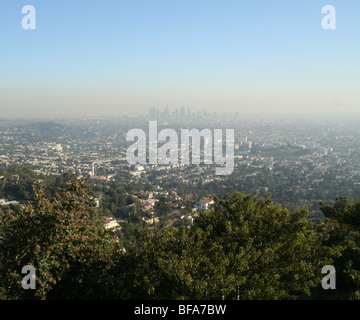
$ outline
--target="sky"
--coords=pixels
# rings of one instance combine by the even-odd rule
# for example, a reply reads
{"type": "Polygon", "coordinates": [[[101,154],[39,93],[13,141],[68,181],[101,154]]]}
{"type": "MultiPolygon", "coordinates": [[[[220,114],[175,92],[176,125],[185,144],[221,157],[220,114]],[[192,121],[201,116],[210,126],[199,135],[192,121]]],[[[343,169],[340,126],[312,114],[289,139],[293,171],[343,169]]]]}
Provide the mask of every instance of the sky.
{"type": "Polygon", "coordinates": [[[360,116],[360,40],[360,1],[356,0],[254,0],[250,1],[234,0],[70,0],[2,0],[0,8],[0,118],[14,118],[93,117],[147,114],[150,107],[164,108],[167,104],[170,110],[181,107],[218,113],[225,112],[268,114],[307,114],[316,116],[345,114],[351,116],[360,116]],[[30,4],[36,9],[36,30],[22,29],[22,7],[30,4]],[[331,4],[336,10],[336,30],[322,29],[322,7],[331,4]]]}

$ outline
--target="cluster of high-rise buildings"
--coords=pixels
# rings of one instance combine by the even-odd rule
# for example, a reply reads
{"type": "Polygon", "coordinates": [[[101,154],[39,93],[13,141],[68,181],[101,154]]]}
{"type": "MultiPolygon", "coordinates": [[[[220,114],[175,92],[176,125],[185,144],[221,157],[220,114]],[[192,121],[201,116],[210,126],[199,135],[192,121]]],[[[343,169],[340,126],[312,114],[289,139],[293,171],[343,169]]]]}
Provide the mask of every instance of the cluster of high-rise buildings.
{"type": "Polygon", "coordinates": [[[150,120],[161,119],[194,119],[204,117],[212,116],[216,116],[216,112],[212,113],[210,113],[204,109],[201,111],[194,112],[189,108],[182,107],[171,110],[169,108],[167,104],[162,110],[160,108],[152,107],[149,108],[149,116],[150,120]]]}

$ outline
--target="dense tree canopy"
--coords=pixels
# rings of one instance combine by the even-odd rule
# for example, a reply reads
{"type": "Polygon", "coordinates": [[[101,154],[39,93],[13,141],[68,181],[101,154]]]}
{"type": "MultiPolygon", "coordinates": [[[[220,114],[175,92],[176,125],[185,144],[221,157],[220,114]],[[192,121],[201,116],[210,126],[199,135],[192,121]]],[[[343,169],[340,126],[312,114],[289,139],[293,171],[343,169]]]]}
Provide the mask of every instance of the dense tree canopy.
{"type": "Polygon", "coordinates": [[[358,286],[359,272],[346,263],[356,261],[340,255],[342,250],[349,250],[349,240],[357,251],[358,214],[359,203],[349,204],[343,201],[334,207],[322,206],[324,213],[333,219],[315,225],[307,220],[308,210],[303,208],[290,211],[272,202],[270,198],[258,199],[254,196],[237,193],[216,200],[214,208],[207,212],[199,213],[192,226],[172,227],[160,224],[153,226],[142,223],[136,232],[136,237],[125,248],[104,228],[103,221],[97,215],[93,198],[89,193],[89,186],[82,180],[68,182],[52,197],[47,196],[43,187],[34,189],[35,199],[26,205],[17,213],[10,211],[1,211],[0,267],[3,271],[0,276],[0,294],[3,299],[247,299],[297,299],[310,294],[312,289],[320,286],[322,277],[321,270],[323,266],[344,260],[354,287],[358,286]],[[24,290],[21,286],[21,268],[27,264],[36,268],[36,290],[24,290]],[[342,228],[345,224],[351,226],[353,234],[348,234],[346,239],[342,228]]]}
{"type": "Polygon", "coordinates": [[[177,229],[160,227],[154,230],[144,225],[139,232],[137,238],[124,257],[126,264],[125,275],[130,292],[129,298],[188,299],[220,299],[224,298],[257,299],[291,299],[310,293],[311,288],[321,283],[321,268],[331,262],[336,250],[322,245],[320,235],[316,233],[311,223],[305,219],[308,213],[304,208],[290,212],[272,203],[270,199],[258,200],[251,196],[236,193],[226,199],[218,200],[214,210],[200,215],[192,228],[182,227],[177,229]]]}
{"type": "Polygon", "coordinates": [[[53,298],[57,299],[86,298],[106,298],[106,285],[109,278],[107,272],[113,262],[113,255],[119,251],[116,243],[103,227],[102,221],[98,219],[94,212],[94,202],[88,193],[88,188],[84,182],[77,181],[66,184],[53,199],[48,199],[42,187],[35,191],[35,200],[29,203],[17,215],[10,212],[2,214],[0,252],[0,266],[3,271],[0,276],[0,283],[1,293],[4,297],[12,299],[21,298],[53,298]],[[33,265],[36,271],[37,290],[22,290],[21,283],[22,275],[21,270],[24,265],[33,265]]]}
{"type": "MultiPolygon", "coordinates": [[[[325,203],[321,203],[321,209],[327,220],[327,224],[332,226],[330,235],[328,238],[329,245],[334,245],[341,246],[342,250],[342,254],[334,262],[334,267],[336,268],[337,288],[332,294],[332,298],[337,299],[360,299],[360,201],[356,199],[351,203],[347,197],[339,197],[334,205],[330,206],[325,203]]],[[[321,293],[319,297],[323,297],[321,293]]]]}

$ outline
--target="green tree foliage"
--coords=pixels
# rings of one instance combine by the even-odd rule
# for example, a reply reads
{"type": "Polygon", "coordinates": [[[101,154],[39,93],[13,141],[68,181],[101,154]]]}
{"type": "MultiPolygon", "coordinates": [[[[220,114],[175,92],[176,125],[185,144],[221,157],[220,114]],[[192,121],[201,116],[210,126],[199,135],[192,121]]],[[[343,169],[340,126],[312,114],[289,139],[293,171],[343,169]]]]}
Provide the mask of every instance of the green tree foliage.
{"type": "Polygon", "coordinates": [[[342,250],[341,256],[336,259],[334,263],[334,266],[336,270],[337,288],[334,298],[351,299],[360,299],[360,201],[355,199],[352,203],[345,197],[339,197],[334,205],[330,206],[324,203],[321,203],[321,210],[327,219],[326,223],[332,227],[327,230],[331,230],[328,239],[329,244],[341,246],[342,250]]]}
{"type": "Polygon", "coordinates": [[[156,202],[155,207],[155,212],[160,216],[164,216],[168,214],[172,211],[172,207],[168,204],[166,198],[164,197],[159,197],[159,201],[156,202]]]}
{"type": "MultiPolygon", "coordinates": [[[[143,222],[134,233],[135,225],[129,224],[128,233],[137,235],[128,244],[125,251],[104,228],[102,219],[98,217],[93,197],[89,195],[89,187],[85,181],[70,181],[52,197],[47,196],[43,187],[34,189],[35,199],[15,213],[11,211],[1,212],[0,245],[0,294],[3,299],[220,299],[295,299],[310,294],[312,288],[320,286],[322,277],[321,270],[323,266],[334,263],[334,257],[339,266],[344,266],[344,278],[350,279],[356,290],[358,283],[358,271],[353,266],[357,263],[358,219],[359,203],[350,204],[343,199],[334,208],[322,205],[323,213],[332,218],[316,226],[307,219],[308,209],[301,208],[291,211],[273,203],[270,197],[259,199],[252,195],[237,193],[216,200],[214,208],[197,216],[192,226],[171,227],[164,224],[151,226],[143,222]],[[36,268],[36,290],[25,290],[21,287],[22,269],[27,264],[36,268]],[[345,254],[339,258],[339,252],[345,248],[353,258],[349,260],[345,254]]],[[[123,194],[122,190],[113,189],[109,191],[115,198],[123,194]]]]}
{"type": "Polygon", "coordinates": [[[26,201],[34,199],[34,193],[32,187],[32,185],[41,183],[47,186],[45,191],[48,196],[53,197],[59,187],[64,185],[67,182],[76,178],[76,176],[72,173],[67,172],[59,176],[38,174],[26,166],[17,164],[12,164],[1,173],[2,178],[0,184],[0,197],[11,198],[18,200],[24,200],[26,201]]]}
{"type": "Polygon", "coordinates": [[[321,268],[325,265],[331,263],[334,252],[330,248],[322,247],[322,242],[309,221],[305,217],[310,213],[303,208],[290,212],[279,205],[274,205],[269,198],[262,200],[257,200],[252,196],[236,193],[225,199],[217,200],[214,210],[202,214],[196,219],[193,227],[170,228],[160,227],[152,229],[143,224],[136,240],[123,258],[122,270],[117,273],[124,274],[128,289],[129,298],[166,299],[210,299],[233,298],[248,299],[293,299],[305,294],[309,295],[311,288],[321,283],[321,268]]]}
{"type": "Polygon", "coordinates": [[[92,197],[88,193],[88,187],[84,181],[72,181],[60,190],[53,199],[47,198],[43,188],[35,189],[35,200],[29,203],[16,214],[12,212],[2,213],[1,217],[0,266],[1,270],[0,281],[1,294],[6,299],[73,299],[80,298],[89,299],[107,298],[111,276],[108,273],[115,260],[114,256],[120,252],[119,246],[105,230],[102,223],[94,213],[94,203],[92,197]],[[24,290],[21,286],[22,275],[21,270],[24,265],[30,265],[35,266],[37,290],[24,290]]]}
{"type": "Polygon", "coordinates": [[[331,251],[321,247],[318,237],[314,231],[312,225],[306,218],[309,213],[306,209],[300,208],[291,212],[278,205],[273,204],[270,198],[263,200],[258,200],[251,196],[236,193],[221,201],[217,201],[217,205],[213,212],[205,214],[196,220],[196,225],[205,230],[211,229],[211,241],[217,243],[221,249],[224,261],[228,261],[224,277],[235,280],[230,282],[233,286],[228,288],[229,294],[238,288],[240,296],[245,299],[282,299],[294,298],[302,294],[310,294],[310,288],[318,284],[321,278],[320,269],[326,264],[331,262],[331,251]]]}
{"type": "Polygon", "coordinates": [[[121,283],[127,288],[126,295],[126,299],[200,299],[206,297],[206,264],[209,263],[209,257],[204,254],[203,247],[205,246],[206,236],[200,229],[194,232],[187,228],[166,228],[163,226],[153,229],[143,223],[138,231],[136,239],[130,246],[126,254],[122,256],[121,264],[119,264],[117,273],[122,275],[121,283]]]}

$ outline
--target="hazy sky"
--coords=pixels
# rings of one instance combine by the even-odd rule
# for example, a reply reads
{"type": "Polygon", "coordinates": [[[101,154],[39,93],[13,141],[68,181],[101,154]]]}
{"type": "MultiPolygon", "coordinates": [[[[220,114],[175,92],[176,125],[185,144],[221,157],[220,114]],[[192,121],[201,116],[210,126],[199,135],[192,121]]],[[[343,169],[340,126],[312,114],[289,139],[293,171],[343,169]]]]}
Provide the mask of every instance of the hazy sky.
{"type": "Polygon", "coordinates": [[[335,114],[340,112],[360,114],[360,19],[360,0],[354,0],[280,0],[255,0],[251,1],[231,0],[88,0],[2,0],[0,8],[0,118],[15,117],[53,117],[114,115],[148,113],[149,106],[163,108],[167,103],[170,109],[185,107],[215,111],[259,112],[312,113],[335,114]],[[336,10],[336,30],[322,30],[322,6],[332,4],[336,10]],[[20,23],[25,15],[20,12],[24,5],[33,5],[36,10],[36,30],[23,30],[20,23]]]}

